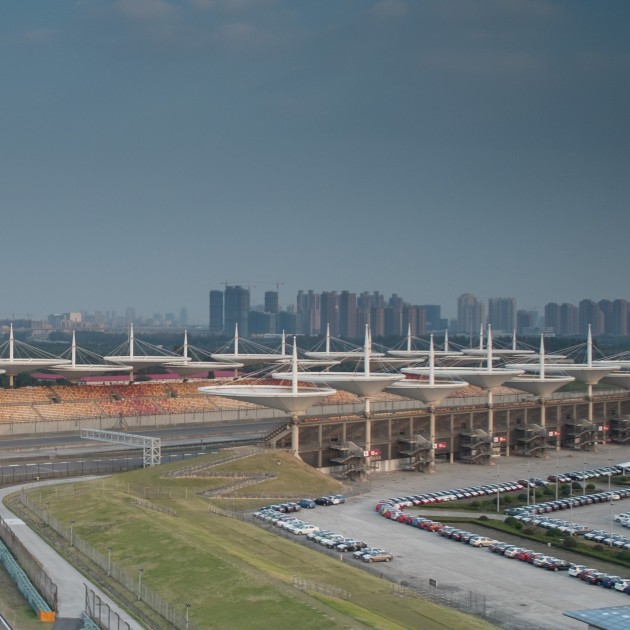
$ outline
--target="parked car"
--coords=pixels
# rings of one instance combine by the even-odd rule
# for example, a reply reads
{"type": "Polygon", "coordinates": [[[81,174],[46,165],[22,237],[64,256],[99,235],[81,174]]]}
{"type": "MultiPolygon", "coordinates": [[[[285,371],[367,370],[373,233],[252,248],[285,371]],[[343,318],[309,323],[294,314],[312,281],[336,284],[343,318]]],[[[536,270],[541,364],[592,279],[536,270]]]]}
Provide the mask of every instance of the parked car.
{"type": "Polygon", "coordinates": [[[364,562],[390,562],[393,558],[393,554],[386,551],[379,551],[381,552],[372,553],[364,555],[362,558],[364,562]]]}
{"type": "Polygon", "coordinates": [[[328,506],[333,504],[331,498],[326,496],[322,496],[315,499],[316,506],[317,505],[328,506]]]}
{"type": "Polygon", "coordinates": [[[569,568],[568,571],[568,575],[569,575],[573,577],[578,577],[581,572],[588,569],[589,568],[585,565],[575,564],[572,563],[569,568]]]}
{"type": "Polygon", "coordinates": [[[485,536],[474,536],[469,542],[470,545],[474,547],[488,547],[497,543],[498,541],[489,537],[485,536]]]}
{"type": "Polygon", "coordinates": [[[304,498],[306,499],[302,499],[298,502],[301,507],[304,508],[308,509],[312,509],[316,507],[316,504],[314,500],[304,498]]]}
{"type": "Polygon", "coordinates": [[[380,548],[372,548],[366,547],[366,548],[358,550],[353,553],[353,557],[357,559],[362,559],[364,556],[369,555],[378,554],[385,551],[380,548]]]}

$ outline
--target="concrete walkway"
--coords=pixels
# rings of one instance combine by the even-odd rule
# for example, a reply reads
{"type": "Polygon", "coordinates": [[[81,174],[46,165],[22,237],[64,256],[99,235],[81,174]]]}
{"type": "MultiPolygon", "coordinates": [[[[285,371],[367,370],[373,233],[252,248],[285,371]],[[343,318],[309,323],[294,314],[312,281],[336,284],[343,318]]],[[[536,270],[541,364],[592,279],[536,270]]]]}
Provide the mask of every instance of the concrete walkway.
{"type": "MultiPolygon", "coordinates": [[[[110,606],[111,610],[119,615],[121,620],[129,623],[130,630],[142,630],[143,626],[134,620],[103,592],[70,564],[4,505],[4,499],[7,495],[15,493],[18,488],[14,486],[0,489],[0,515],[21,542],[42,564],[45,571],[58,588],[58,620],[53,627],[57,630],[63,627],[70,627],[65,620],[79,620],[84,610],[85,598],[85,584],[100,597],[102,601],[110,606]]],[[[21,487],[27,488],[60,483],[59,479],[54,481],[29,484],[21,487]]]]}

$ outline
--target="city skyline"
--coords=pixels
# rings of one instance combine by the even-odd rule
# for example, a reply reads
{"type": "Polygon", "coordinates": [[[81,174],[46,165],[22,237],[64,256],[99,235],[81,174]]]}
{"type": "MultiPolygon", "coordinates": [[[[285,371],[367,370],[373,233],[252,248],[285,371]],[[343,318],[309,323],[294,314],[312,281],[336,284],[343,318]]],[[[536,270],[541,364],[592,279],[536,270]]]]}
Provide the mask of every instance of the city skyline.
{"type": "Polygon", "coordinates": [[[252,303],[250,289],[237,285],[225,285],[224,290],[209,290],[208,320],[203,323],[189,321],[187,307],[181,307],[178,312],[157,313],[147,316],[130,306],[122,314],[114,310],[52,313],[41,320],[7,319],[0,316],[0,324],[8,330],[9,323],[17,323],[18,327],[36,330],[113,330],[136,324],[142,327],[207,329],[212,335],[231,336],[238,323],[241,337],[284,332],[291,334],[322,335],[327,329],[334,337],[359,338],[367,324],[375,337],[412,335],[418,337],[433,332],[449,332],[474,337],[488,325],[499,335],[535,336],[540,334],[570,336],[586,335],[589,329],[594,336],[609,335],[626,337],[630,329],[630,301],[623,298],[596,300],[584,297],[577,304],[550,302],[544,305],[544,311],[521,309],[514,297],[492,297],[485,303],[469,292],[457,298],[457,318],[445,317],[440,304],[413,304],[398,294],[387,295],[379,290],[357,293],[346,290],[317,292],[310,290],[299,290],[294,303],[284,305],[279,302],[278,288],[264,292],[264,303],[252,303]]]}
{"type": "Polygon", "coordinates": [[[549,301],[576,303],[586,295],[595,300],[624,296],[630,259],[627,236],[630,231],[630,124],[630,42],[626,32],[629,4],[621,0],[599,3],[570,0],[448,1],[367,0],[363,2],[288,0],[118,0],[35,2],[6,5],[0,35],[4,95],[1,122],[3,272],[0,276],[0,315],[38,315],[83,309],[124,311],[129,305],[146,314],[188,308],[190,321],[207,322],[207,291],[224,283],[257,285],[251,301],[262,304],[264,291],[280,282],[280,302],[288,303],[301,287],[362,291],[366,285],[403,296],[411,303],[441,304],[448,318],[454,316],[458,296],[469,291],[485,302],[491,297],[514,296],[521,308],[542,310],[549,301]]]}

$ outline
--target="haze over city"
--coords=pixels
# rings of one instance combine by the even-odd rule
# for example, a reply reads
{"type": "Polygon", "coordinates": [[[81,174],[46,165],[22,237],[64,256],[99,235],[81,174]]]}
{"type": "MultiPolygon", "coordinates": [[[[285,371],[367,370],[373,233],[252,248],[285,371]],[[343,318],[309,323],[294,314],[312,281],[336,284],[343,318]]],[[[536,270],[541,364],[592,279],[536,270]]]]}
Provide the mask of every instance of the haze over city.
{"type": "Polygon", "coordinates": [[[253,286],[253,304],[278,283],[281,304],[294,303],[298,289],[394,292],[416,304],[441,304],[446,318],[455,316],[457,296],[469,292],[479,297],[516,297],[519,308],[542,310],[546,302],[630,298],[627,279],[630,183],[629,173],[630,47],[626,32],[630,9],[626,1],[466,0],[368,0],[361,2],[286,0],[158,0],[15,2],[4,7],[0,36],[3,88],[1,131],[3,270],[0,282],[0,316],[127,308],[147,314],[188,308],[190,321],[208,322],[208,291],[226,282],[253,286]]]}

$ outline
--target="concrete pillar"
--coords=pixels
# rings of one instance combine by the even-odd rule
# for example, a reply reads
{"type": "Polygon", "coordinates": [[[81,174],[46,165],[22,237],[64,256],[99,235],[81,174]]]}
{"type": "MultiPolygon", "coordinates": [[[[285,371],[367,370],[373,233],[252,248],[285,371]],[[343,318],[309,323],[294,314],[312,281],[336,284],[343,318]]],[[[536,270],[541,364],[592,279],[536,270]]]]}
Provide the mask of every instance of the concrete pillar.
{"type": "Polygon", "coordinates": [[[489,390],[488,395],[488,433],[492,438],[494,431],[494,425],[493,402],[493,392],[489,390]]]}
{"type": "Polygon", "coordinates": [[[292,418],[291,429],[291,447],[292,455],[299,458],[299,430],[298,417],[296,416],[292,418]]]}

